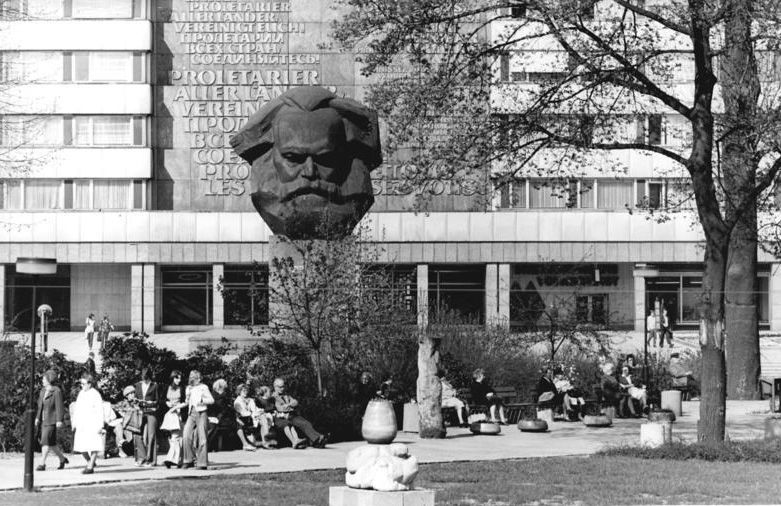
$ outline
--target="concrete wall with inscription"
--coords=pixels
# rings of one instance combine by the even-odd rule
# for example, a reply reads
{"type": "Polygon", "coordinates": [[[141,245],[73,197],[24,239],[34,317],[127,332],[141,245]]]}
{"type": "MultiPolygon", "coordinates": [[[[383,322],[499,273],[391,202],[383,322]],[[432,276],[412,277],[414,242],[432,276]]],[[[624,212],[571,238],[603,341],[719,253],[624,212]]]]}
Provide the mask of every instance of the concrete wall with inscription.
{"type": "MultiPolygon", "coordinates": [[[[328,43],[330,24],[339,14],[327,0],[251,1],[217,0],[159,0],[154,3],[154,121],[155,175],[152,194],[153,207],[159,210],[251,211],[249,167],[232,152],[227,141],[261,105],[294,86],[323,85],[343,96],[360,99],[368,82],[352,54],[321,48],[328,43]]],[[[418,192],[431,194],[429,210],[473,210],[475,197],[481,190],[479,185],[454,181],[436,181],[424,187],[412,187],[403,180],[404,165],[391,155],[387,164],[374,171],[375,211],[410,209],[418,192]]]]}

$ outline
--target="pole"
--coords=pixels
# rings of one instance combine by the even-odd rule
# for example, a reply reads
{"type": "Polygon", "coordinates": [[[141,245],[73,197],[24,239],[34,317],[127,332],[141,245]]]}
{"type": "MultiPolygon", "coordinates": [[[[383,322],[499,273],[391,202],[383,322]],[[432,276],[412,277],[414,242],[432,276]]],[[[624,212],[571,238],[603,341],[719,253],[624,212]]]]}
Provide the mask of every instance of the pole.
{"type": "Polygon", "coordinates": [[[644,384],[648,389],[648,338],[649,340],[648,331],[648,318],[645,314],[647,309],[646,304],[646,298],[644,298],[643,313],[644,329],[644,333],[643,337],[644,341],[644,357],[643,378],[644,384]]]}
{"type": "Polygon", "coordinates": [[[29,396],[27,413],[25,458],[24,465],[24,487],[26,491],[32,492],[34,483],[33,470],[34,448],[35,429],[34,425],[35,417],[35,359],[36,335],[35,331],[36,301],[36,286],[33,282],[32,300],[31,335],[30,349],[31,353],[30,364],[30,375],[29,396]]]}

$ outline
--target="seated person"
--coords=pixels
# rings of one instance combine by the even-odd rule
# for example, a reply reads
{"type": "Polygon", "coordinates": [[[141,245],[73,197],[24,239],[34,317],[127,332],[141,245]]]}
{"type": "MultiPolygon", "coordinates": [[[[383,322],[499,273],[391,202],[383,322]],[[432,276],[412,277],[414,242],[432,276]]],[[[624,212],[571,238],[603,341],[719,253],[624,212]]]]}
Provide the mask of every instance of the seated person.
{"type": "Polygon", "coordinates": [[[117,445],[120,450],[120,457],[127,456],[125,451],[124,443],[132,442],[136,466],[140,466],[146,457],[146,449],[144,445],[143,434],[143,412],[136,397],[136,390],[134,386],[130,385],[125,387],[123,390],[124,399],[114,407],[121,418],[113,420],[108,424],[113,426],[117,441],[117,445]]]}
{"type": "Polygon", "coordinates": [[[629,371],[629,367],[625,365],[622,368],[622,373],[619,379],[619,387],[630,396],[627,404],[632,415],[633,416],[641,416],[646,409],[647,399],[647,394],[646,389],[636,386],[629,371]],[[638,401],[641,410],[639,414],[636,411],[632,400],[638,401]]]}
{"type": "Polygon", "coordinates": [[[570,420],[578,420],[582,418],[582,410],[585,405],[585,401],[582,394],[578,389],[574,388],[570,381],[564,376],[563,372],[558,372],[554,378],[554,384],[557,390],[562,396],[562,411],[566,418],[570,420]]]}
{"type": "MultiPolygon", "coordinates": [[[[313,447],[318,448],[324,448],[327,443],[327,437],[316,430],[310,422],[297,413],[298,401],[291,396],[285,393],[285,381],[281,378],[276,378],[273,383],[274,391],[273,396],[276,414],[275,419],[275,426],[283,428],[294,427],[303,431],[313,447]]],[[[294,443],[292,438],[291,441],[296,449],[305,447],[305,439],[303,446],[300,440],[294,443]]],[[[293,436],[297,436],[296,432],[292,430],[293,436]]],[[[291,436],[286,430],[287,437],[291,436]]]]}
{"type": "Polygon", "coordinates": [[[361,375],[357,387],[357,393],[356,400],[361,407],[361,409],[365,409],[369,402],[379,396],[380,392],[374,382],[372,375],[368,371],[364,371],[361,375]]]}
{"type": "Polygon", "coordinates": [[[207,411],[209,426],[207,434],[208,446],[209,451],[219,451],[231,449],[236,446],[238,442],[234,436],[237,432],[236,427],[236,415],[227,394],[227,381],[223,379],[218,379],[213,384],[212,388],[214,403],[208,406],[207,411]]]}
{"type": "Polygon", "coordinates": [[[262,444],[256,441],[260,439],[260,420],[254,416],[258,409],[253,398],[249,396],[249,385],[243,384],[237,388],[237,396],[234,402],[233,406],[236,416],[237,434],[242,443],[243,449],[251,451],[262,444]]]}
{"type": "Polygon", "coordinates": [[[507,421],[502,400],[498,397],[490,384],[486,380],[483,368],[477,368],[473,374],[473,380],[470,387],[473,402],[478,405],[489,406],[489,414],[490,420],[497,423],[506,424],[507,421]]]}
{"type": "Polygon", "coordinates": [[[554,369],[546,366],[540,379],[537,384],[535,394],[535,398],[539,409],[544,410],[548,409],[555,410],[560,407],[563,399],[556,387],[554,383],[554,369]]]}
{"type": "Polygon", "coordinates": [[[460,427],[467,427],[466,419],[469,413],[468,407],[466,403],[457,397],[457,391],[444,376],[440,377],[442,389],[442,396],[441,407],[446,408],[454,408],[456,412],[460,427]]]}
{"type": "Polygon", "coordinates": [[[621,389],[618,381],[614,375],[615,369],[612,363],[606,362],[602,368],[603,374],[600,381],[601,397],[601,401],[607,406],[615,408],[618,408],[621,398],[621,389]]]}
{"type": "Polygon", "coordinates": [[[274,418],[275,412],[275,405],[270,387],[263,385],[258,388],[257,410],[253,414],[253,419],[257,421],[260,427],[261,445],[267,449],[275,449],[278,445],[276,437],[274,432],[275,428],[274,418]]]}
{"type": "Polygon", "coordinates": [[[672,377],[672,387],[678,389],[684,390],[684,393],[688,393],[690,389],[696,388],[696,381],[694,380],[692,371],[686,368],[681,362],[679,353],[672,353],[670,356],[670,362],[668,368],[668,372],[672,377]]]}

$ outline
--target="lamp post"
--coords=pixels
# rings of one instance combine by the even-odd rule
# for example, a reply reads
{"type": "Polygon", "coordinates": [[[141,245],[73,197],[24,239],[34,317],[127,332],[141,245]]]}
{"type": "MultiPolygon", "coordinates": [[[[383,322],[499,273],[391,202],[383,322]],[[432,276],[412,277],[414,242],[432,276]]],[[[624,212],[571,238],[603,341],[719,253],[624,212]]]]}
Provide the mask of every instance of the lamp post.
{"type": "MultiPolygon", "coordinates": [[[[34,483],[33,474],[34,441],[35,433],[34,427],[36,403],[35,398],[35,343],[36,336],[35,332],[36,302],[36,283],[33,282],[32,290],[31,319],[31,337],[30,346],[31,356],[30,360],[29,397],[26,420],[24,478],[24,487],[26,491],[32,492],[34,483]]],[[[31,274],[34,280],[36,275],[51,275],[56,274],[57,266],[56,259],[45,258],[18,257],[16,263],[16,274],[31,274]]]]}
{"type": "Polygon", "coordinates": [[[47,318],[52,312],[52,308],[47,304],[43,304],[38,307],[37,312],[38,316],[40,320],[40,331],[42,342],[42,352],[45,353],[48,351],[48,325],[47,318]]]}

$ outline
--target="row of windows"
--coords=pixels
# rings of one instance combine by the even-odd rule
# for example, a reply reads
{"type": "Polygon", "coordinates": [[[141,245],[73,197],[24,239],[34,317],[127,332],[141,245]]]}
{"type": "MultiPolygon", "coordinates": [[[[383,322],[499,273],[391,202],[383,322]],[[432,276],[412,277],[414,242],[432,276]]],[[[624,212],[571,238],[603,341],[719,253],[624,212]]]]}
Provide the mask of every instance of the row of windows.
{"type": "Polygon", "coordinates": [[[87,179],[71,180],[23,179],[0,181],[0,209],[9,210],[54,210],[58,209],[97,210],[146,209],[146,185],[144,180],[93,180],[87,179]]]}
{"type": "Polygon", "coordinates": [[[118,115],[96,115],[60,116],[53,115],[49,116],[0,116],[0,145],[13,147],[52,146],[92,146],[96,147],[107,146],[147,146],[147,118],[142,116],[118,115]]]}
{"type": "Polygon", "coordinates": [[[688,187],[684,181],[664,179],[653,180],[637,179],[593,179],[571,180],[559,185],[540,179],[524,179],[502,184],[498,189],[498,198],[497,207],[502,208],[560,209],[564,208],[597,209],[622,209],[640,207],[654,209],[672,207],[693,208],[693,202],[688,197],[688,187]]]}
{"type": "Polygon", "coordinates": [[[8,51],[0,53],[2,60],[2,77],[5,82],[45,83],[49,82],[130,83],[146,83],[146,53],[129,51],[8,51]]]}
{"type": "Polygon", "coordinates": [[[0,4],[3,16],[7,19],[11,18],[34,19],[57,19],[61,18],[72,19],[145,19],[147,14],[146,0],[3,0],[0,4]]]}

